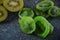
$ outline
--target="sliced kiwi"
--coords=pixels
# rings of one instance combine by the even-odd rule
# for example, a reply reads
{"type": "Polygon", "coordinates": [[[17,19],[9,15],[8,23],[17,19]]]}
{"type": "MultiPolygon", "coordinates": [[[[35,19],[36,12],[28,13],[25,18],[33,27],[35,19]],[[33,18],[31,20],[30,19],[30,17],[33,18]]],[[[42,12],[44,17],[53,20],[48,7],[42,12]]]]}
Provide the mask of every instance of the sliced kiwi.
{"type": "Polygon", "coordinates": [[[19,17],[27,16],[28,17],[33,17],[34,15],[33,9],[32,11],[30,8],[24,8],[19,12],[18,16],[19,14],[19,17]]]}
{"type": "Polygon", "coordinates": [[[22,17],[21,21],[19,18],[19,21],[20,27],[23,32],[27,34],[32,34],[34,32],[36,28],[34,20],[30,17],[22,17]]]}
{"type": "Polygon", "coordinates": [[[0,4],[4,3],[3,2],[3,0],[0,0],[0,4]]]}
{"type": "Polygon", "coordinates": [[[36,24],[36,25],[40,25],[35,27],[37,28],[36,29],[35,34],[40,37],[45,38],[51,33],[53,32],[53,29],[50,28],[53,27],[45,18],[41,16],[38,16],[34,18],[34,20],[36,24]]]}
{"type": "Polygon", "coordinates": [[[0,6],[0,22],[4,21],[6,19],[8,15],[8,13],[6,9],[2,6],[0,6]]]}
{"type": "Polygon", "coordinates": [[[53,5],[54,7],[54,3],[51,1],[41,1],[43,2],[39,2],[36,6],[36,9],[41,11],[45,11],[49,10],[53,5]]]}
{"type": "Polygon", "coordinates": [[[23,0],[4,0],[3,3],[4,7],[10,11],[12,12],[16,12],[20,10],[22,10],[23,6],[24,5],[23,0]]]}
{"type": "Polygon", "coordinates": [[[48,14],[52,17],[55,17],[60,16],[60,8],[59,8],[55,6],[54,6],[49,10],[48,14]]]}
{"type": "Polygon", "coordinates": [[[48,12],[47,11],[43,12],[44,11],[35,10],[35,14],[38,16],[42,16],[46,18],[50,17],[49,16],[48,12]]]}

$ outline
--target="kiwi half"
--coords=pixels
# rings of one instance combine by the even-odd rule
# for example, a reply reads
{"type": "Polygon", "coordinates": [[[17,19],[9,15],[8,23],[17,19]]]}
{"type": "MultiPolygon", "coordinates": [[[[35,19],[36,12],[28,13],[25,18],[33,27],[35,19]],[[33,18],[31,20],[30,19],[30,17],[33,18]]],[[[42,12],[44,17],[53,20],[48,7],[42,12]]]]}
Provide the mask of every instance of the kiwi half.
{"type": "Polygon", "coordinates": [[[18,12],[16,11],[22,10],[22,9],[24,5],[23,0],[4,0],[3,3],[4,7],[10,11],[13,12],[18,12]]]}
{"type": "Polygon", "coordinates": [[[6,9],[2,6],[0,6],[0,22],[4,21],[6,19],[8,15],[8,13],[6,9]]]}

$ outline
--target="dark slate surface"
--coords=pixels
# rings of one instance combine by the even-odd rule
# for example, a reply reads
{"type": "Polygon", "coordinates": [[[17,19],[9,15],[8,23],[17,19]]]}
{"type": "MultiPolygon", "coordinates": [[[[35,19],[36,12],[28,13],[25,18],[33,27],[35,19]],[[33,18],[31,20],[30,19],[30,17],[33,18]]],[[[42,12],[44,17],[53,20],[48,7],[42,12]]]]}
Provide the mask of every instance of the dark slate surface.
{"type": "MultiPolygon", "coordinates": [[[[9,12],[9,16],[7,20],[5,22],[1,23],[0,24],[0,40],[60,40],[60,17],[55,18],[53,19],[54,18],[48,19],[51,24],[52,22],[52,24],[54,27],[55,28],[53,34],[49,36],[45,39],[40,38],[34,35],[28,35],[23,33],[19,27],[18,18],[18,17],[17,13],[13,13],[9,12]]],[[[42,0],[24,0],[25,4],[25,7],[29,7],[29,9],[30,7],[32,10],[36,3],[37,3],[42,0]]],[[[60,6],[60,0],[53,0],[55,4],[55,5],[60,6]]]]}

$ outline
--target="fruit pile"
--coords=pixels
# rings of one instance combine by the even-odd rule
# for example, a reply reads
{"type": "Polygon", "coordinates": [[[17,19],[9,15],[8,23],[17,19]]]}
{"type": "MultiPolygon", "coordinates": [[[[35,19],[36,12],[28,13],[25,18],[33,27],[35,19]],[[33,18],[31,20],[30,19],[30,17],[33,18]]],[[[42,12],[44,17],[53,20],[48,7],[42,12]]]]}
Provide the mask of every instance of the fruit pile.
{"type": "Polygon", "coordinates": [[[8,11],[13,12],[18,12],[19,10],[18,16],[20,17],[18,19],[20,27],[23,32],[27,34],[32,34],[33,33],[40,37],[45,38],[50,34],[53,32],[54,28],[52,24],[48,22],[49,21],[45,18],[54,17],[52,18],[59,16],[60,16],[60,8],[58,8],[58,7],[54,5],[54,2],[50,0],[46,0],[42,1],[37,4],[36,5],[34,8],[34,12],[32,9],[28,8],[23,8],[24,4],[23,0],[3,0],[5,1],[1,0],[0,1],[0,22],[4,21],[8,16],[8,11]]]}
{"type": "Polygon", "coordinates": [[[22,31],[27,34],[34,34],[42,38],[45,38],[49,35],[53,33],[54,29],[53,25],[51,23],[50,24],[46,18],[53,17],[53,18],[59,16],[60,14],[60,8],[59,8],[56,6],[55,6],[53,1],[49,0],[45,0],[43,1],[42,1],[37,4],[36,5],[34,8],[34,10],[33,10],[29,8],[24,8],[18,13],[19,17],[18,21],[19,19],[19,24],[22,31]]]}
{"type": "Polygon", "coordinates": [[[8,16],[8,11],[13,12],[17,12],[21,10],[22,10],[22,9],[24,5],[23,0],[0,0],[0,22],[4,21],[8,16]]]}

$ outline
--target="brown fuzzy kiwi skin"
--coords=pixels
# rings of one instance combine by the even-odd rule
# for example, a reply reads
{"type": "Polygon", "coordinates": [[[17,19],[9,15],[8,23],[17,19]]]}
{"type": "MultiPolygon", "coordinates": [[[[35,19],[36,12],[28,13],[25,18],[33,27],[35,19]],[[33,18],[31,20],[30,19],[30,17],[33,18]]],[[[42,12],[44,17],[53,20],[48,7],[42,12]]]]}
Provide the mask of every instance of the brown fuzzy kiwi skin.
{"type": "Polygon", "coordinates": [[[3,15],[4,16],[0,17],[0,22],[2,22],[6,20],[8,16],[8,12],[7,11],[4,7],[0,5],[0,11],[2,11],[3,15]]]}
{"type": "Polygon", "coordinates": [[[11,0],[5,0],[4,2],[3,0],[3,5],[8,11],[13,12],[17,12],[23,9],[24,3],[24,1],[22,0],[18,0],[20,5],[15,8],[11,7],[9,7],[8,2],[9,1],[11,0]]]}

